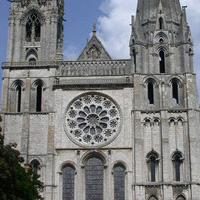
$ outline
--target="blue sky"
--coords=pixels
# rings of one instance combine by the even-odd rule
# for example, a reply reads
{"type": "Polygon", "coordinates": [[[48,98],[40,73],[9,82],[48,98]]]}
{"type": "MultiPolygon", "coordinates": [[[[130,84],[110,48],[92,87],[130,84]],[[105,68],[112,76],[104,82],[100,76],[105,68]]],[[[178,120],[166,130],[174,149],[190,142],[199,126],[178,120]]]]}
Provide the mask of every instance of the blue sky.
{"type": "MultiPolygon", "coordinates": [[[[65,0],[65,14],[64,18],[67,20],[64,24],[64,59],[72,60],[77,58],[86,44],[88,38],[90,38],[93,25],[95,22],[97,25],[97,33],[108,52],[114,58],[129,58],[129,48],[128,46],[130,34],[130,23],[131,15],[135,15],[137,0],[65,0]]],[[[195,58],[194,56],[195,71],[197,74],[197,82],[200,94],[200,0],[180,0],[182,5],[188,5],[187,12],[188,20],[193,36],[195,48],[195,58]]],[[[0,61],[2,62],[6,60],[7,37],[8,21],[9,7],[10,3],[6,0],[1,0],[0,11],[0,61]]]]}

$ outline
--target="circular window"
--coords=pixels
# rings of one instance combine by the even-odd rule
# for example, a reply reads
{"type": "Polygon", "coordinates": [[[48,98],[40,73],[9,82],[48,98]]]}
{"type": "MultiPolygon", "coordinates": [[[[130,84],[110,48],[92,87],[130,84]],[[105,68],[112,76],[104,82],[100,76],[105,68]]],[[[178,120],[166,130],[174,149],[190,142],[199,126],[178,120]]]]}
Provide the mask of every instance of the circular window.
{"type": "Polygon", "coordinates": [[[114,140],[117,136],[120,130],[121,126],[121,112],[119,107],[115,101],[109,97],[105,95],[97,93],[88,93],[81,95],[76,98],[72,101],[71,101],[66,110],[65,117],[65,130],[70,139],[77,144],[81,146],[90,147],[97,147],[106,145],[114,140]]]}

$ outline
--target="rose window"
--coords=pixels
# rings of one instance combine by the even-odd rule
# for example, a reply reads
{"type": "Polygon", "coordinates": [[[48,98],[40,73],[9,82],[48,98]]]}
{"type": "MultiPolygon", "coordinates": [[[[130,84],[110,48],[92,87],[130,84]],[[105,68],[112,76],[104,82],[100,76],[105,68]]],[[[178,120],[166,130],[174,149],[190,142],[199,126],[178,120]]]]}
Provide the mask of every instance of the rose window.
{"type": "Polygon", "coordinates": [[[88,93],[78,97],[71,102],[67,108],[65,116],[65,130],[70,139],[77,144],[82,146],[93,147],[102,146],[107,144],[113,141],[117,136],[120,130],[121,124],[121,113],[118,105],[108,96],[97,93],[88,93]]]}

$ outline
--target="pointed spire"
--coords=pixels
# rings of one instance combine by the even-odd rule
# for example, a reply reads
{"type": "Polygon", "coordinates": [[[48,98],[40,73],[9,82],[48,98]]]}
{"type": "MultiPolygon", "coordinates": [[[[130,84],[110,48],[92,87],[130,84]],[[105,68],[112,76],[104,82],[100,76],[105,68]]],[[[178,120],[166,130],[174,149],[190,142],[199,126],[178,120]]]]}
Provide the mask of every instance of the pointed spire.
{"type": "Polygon", "coordinates": [[[158,10],[160,15],[161,14],[163,13],[163,6],[161,0],[160,0],[158,10]]]}
{"type": "Polygon", "coordinates": [[[178,23],[180,22],[181,9],[180,2],[179,0],[173,1],[175,0],[152,0],[150,4],[149,1],[142,0],[138,0],[137,11],[136,19],[139,20],[139,18],[141,22],[144,23],[148,21],[155,21],[158,14],[160,14],[160,9],[162,12],[165,16],[166,21],[172,21],[178,23]]]}

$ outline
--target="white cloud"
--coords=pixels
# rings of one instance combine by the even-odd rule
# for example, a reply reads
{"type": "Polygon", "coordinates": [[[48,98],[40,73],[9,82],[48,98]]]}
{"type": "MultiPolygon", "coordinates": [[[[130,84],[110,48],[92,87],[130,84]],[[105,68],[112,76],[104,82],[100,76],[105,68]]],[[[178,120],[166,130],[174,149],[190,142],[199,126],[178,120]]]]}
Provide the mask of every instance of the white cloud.
{"type": "Polygon", "coordinates": [[[101,12],[102,11],[103,15],[99,17],[98,22],[99,22],[98,29],[98,35],[105,46],[107,50],[113,58],[128,58],[129,56],[129,42],[131,30],[130,23],[131,25],[131,15],[133,15],[136,9],[136,5],[135,1],[131,0],[104,0],[100,7],[101,12]]]}

